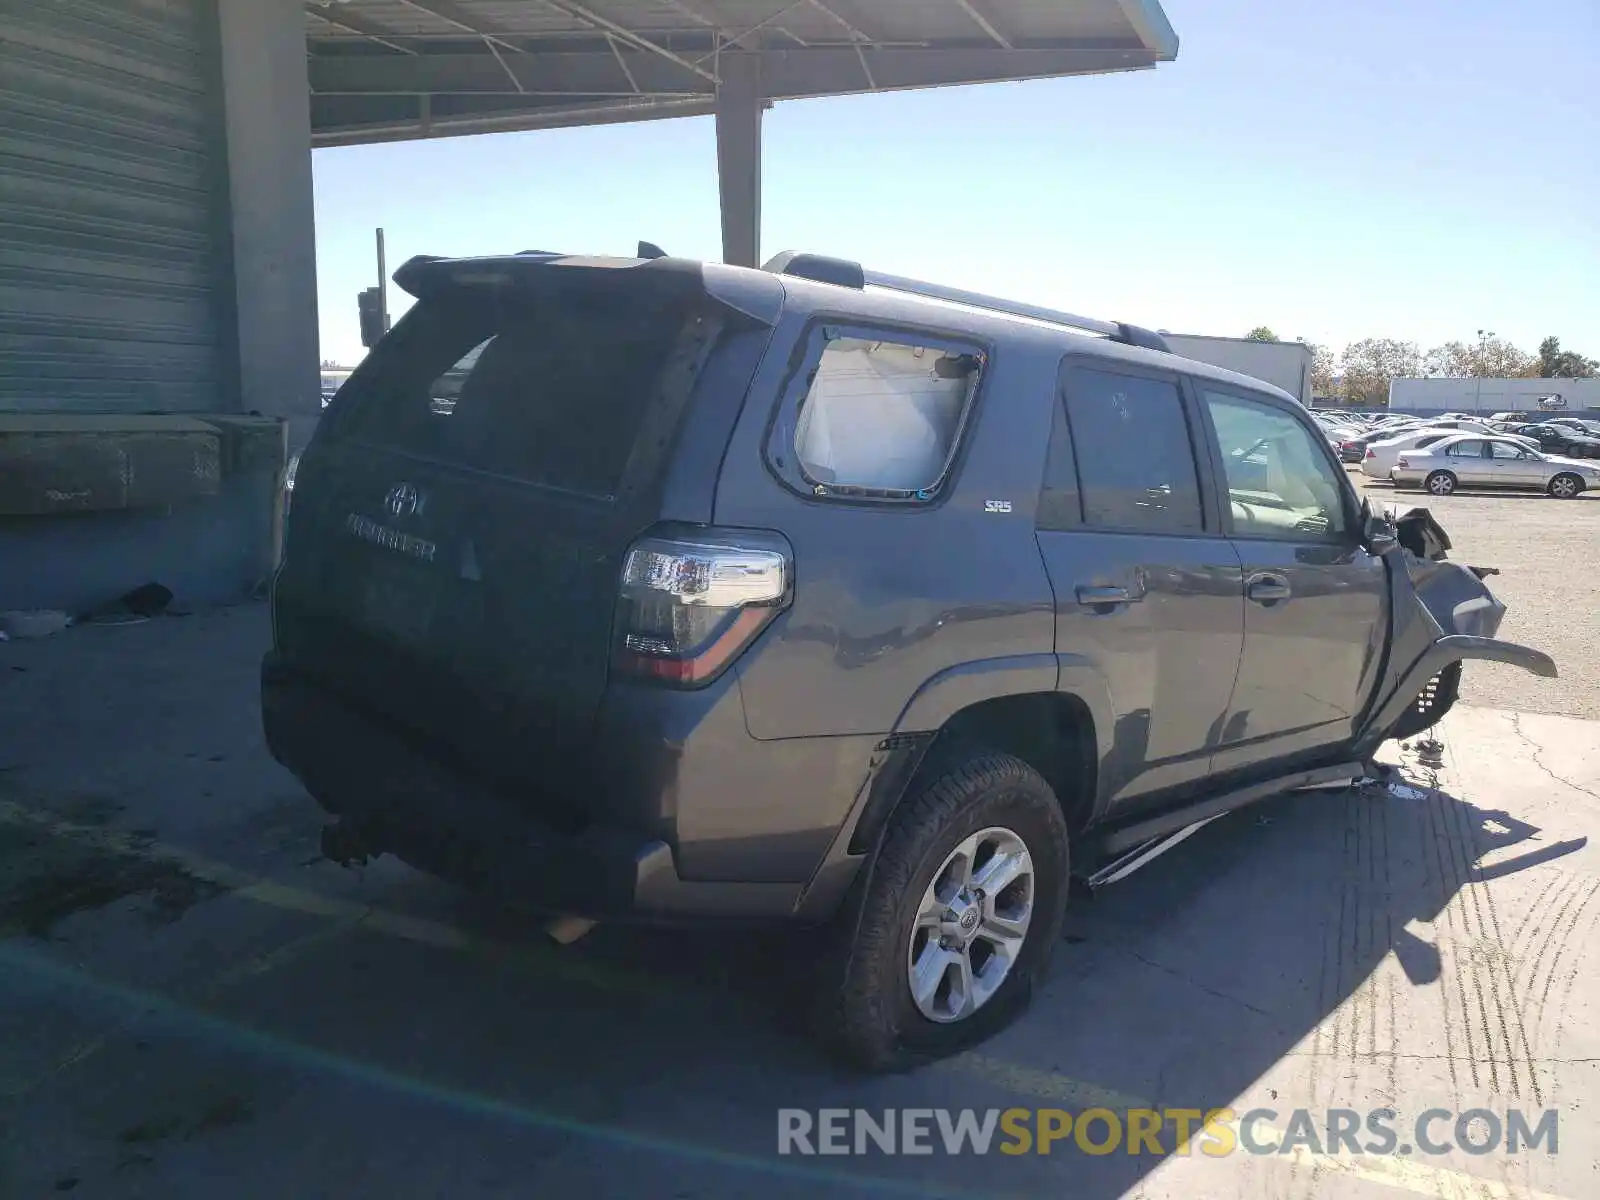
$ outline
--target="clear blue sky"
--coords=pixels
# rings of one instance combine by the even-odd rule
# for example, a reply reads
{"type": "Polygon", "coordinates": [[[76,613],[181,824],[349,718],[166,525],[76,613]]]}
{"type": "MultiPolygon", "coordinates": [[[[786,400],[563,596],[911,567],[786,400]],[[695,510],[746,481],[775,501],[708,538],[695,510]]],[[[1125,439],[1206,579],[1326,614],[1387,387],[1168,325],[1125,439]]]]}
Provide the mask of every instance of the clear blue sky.
{"type": "MultiPolygon", "coordinates": [[[[781,103],[765,119],[763,255],[799,247],[861,259],[888,270],[1175,331],[1236,335],[1264,322],[1280,335],[1341,345],[1364,336],[1395,336],[1429,345],[1491,329],[1531,349],[1547,333],[1594,357],[1600,347],[1600,0],[1167,0],[1166,10],[1183,43],[1177,60],[1152,72],[781,103]]],[[[386,227],[391,269],[411,253],[470,254],[531,249],[628,254],[641,237],[687,257],[720,257],[712,122],[703,118],[323,150],[314,155],[323,354],[350,363],[360,354],[353,295],[373,279],[372,228],[386,227]]]]}

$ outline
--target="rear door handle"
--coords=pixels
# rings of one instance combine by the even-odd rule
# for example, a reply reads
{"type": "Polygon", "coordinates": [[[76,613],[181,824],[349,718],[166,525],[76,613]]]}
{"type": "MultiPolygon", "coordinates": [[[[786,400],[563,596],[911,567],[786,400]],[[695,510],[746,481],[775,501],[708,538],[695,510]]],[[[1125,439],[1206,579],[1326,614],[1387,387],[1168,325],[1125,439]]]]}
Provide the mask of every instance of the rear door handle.
{"type": "Polygon", "coordinates": [[[1288,581],[1283,576],[1268,574],[1261,574],[1252,577],[1247,584],[1246,597],[1253,602],[1268,605],[1289,599],[1292,594],[1288,581]]]}
{"type": "Polygon", "coordinates": [[[1090,586],[1078,585],[1075,590],[1078,604],[1085,607],[1103,608],[1132,603],[1138,598],[1126,588],[1119,586],[1090,586]]]}

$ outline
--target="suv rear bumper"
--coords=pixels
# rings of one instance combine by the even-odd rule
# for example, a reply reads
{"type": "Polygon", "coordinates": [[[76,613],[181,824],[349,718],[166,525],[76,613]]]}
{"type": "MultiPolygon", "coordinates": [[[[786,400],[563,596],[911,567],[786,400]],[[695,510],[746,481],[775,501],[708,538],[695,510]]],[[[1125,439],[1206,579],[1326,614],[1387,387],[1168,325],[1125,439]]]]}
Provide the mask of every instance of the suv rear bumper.
{"type": "Polygon", "coordinates": [[[698,882],[681,878],[671,845],[636,831],[592,825],[577,829],[562,828],[521,809],[510,797],[418,747],[404,734],[350,706],[268,655],[262,666],[262,714],[267,743],[272,756],[294,774],[324,809],[339,818],[342,835],[369,854],[391,853],[413,867],[519,907],[608,919],[734,918],[767,920],[794,916],[804,887],[792,882],[698,882]]]}

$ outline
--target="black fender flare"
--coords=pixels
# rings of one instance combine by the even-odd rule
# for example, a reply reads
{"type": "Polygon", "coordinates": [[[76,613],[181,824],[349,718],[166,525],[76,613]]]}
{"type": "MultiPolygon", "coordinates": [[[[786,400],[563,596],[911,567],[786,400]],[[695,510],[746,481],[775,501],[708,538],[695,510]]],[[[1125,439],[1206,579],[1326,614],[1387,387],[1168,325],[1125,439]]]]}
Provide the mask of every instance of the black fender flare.
{"type": "Polygon", "coordinates": [[[1041,653],[980,659],[950,665],[933,674],[917,688],[895,722],[892,734],[936,732],[957,712],[983,701],[1009,695],[1056,691],[1060,668],[1055,654],[1041,653]]]}
{"type": "Polygon", "coordinates": [[[928,678],[914,693],[879,750],[902,756],[900,772],[887,772],[864,790],[846,823],[852,852],[861,853],[890,818],[920,765],[924,752],[944,726],[959,713],[984,701],[1019,695],[1039,694],[1069,696],[1086,706],[1094,729],[1097,780],[1112,749],[1115,724],[1111,692],[1105,676],[1088,656],[1040,653],[975,660],[946,667],[928,678]]]}
{"type": "Polygon", "coordinates": [[[1080,654],[1041,653],[981,659],[952,665],[935,673],[921,684],[895,722],[893,735],[938,731],[960,711],[987,700],[1032,693],[1059,693],[1074,697],[1086,706],[1094,723],[1098,757],[1103,761],[1110,752],[1114,724],[1114,709],[1108,679],[1091,658],[1080,654]]]}

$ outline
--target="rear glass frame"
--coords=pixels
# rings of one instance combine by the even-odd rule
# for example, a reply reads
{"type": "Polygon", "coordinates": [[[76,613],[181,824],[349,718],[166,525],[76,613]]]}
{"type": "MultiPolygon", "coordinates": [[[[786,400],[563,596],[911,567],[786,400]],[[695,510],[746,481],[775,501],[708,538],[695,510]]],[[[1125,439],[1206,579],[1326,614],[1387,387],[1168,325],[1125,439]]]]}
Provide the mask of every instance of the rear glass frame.
{"type": "Polygon", "coordinates": [[[608,281],[464,286],[430,289],[355,370],[324,416],[329,439],[610,504],[638,489],[641,477],[657,468],[675,434],[689,397],[726,325],[703,295],[687,289],[608,281]],[[481,352],[461,385],[463,404],[443,412],[435,397],[438,382],[474,349],[481,352]],[[540,388],[541,366],[548,386],[567,397],[568,412],[539,404],[552,394],[540,388]],[[600,317],[608,332],[584,341],[566,335],[600,317]],[[635,346],[643,353],[631,364],[617,351],[635,346]],[[631,428],[610,442],[593,434],[631,428]],[[561,442],[556,449],[538,449],[541,436],[561,442]],[[487,360],[491,372],[478,375],[487,360]]]}

